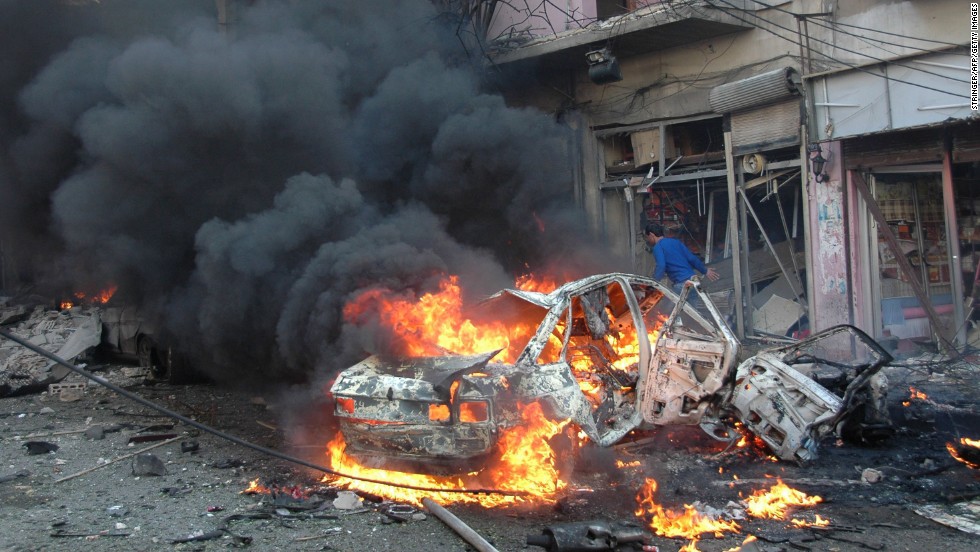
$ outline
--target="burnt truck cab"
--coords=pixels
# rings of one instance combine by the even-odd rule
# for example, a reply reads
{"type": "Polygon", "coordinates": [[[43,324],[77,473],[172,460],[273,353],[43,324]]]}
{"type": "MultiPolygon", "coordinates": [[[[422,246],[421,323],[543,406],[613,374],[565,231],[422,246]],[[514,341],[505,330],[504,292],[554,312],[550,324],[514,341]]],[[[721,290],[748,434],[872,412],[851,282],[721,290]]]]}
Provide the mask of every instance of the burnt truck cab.
{"type": "MultiPolygon", "coordinates": [[[[748,427],[769,435],[767,442],[781,459],[804,461],[815,456],[815,443],[838,424],[851,399],[837,396],[786,362],[796,353],[788,350],[754,357],[739,367],[740,344],[723,317],[697,282],[691,280],[680,295],[648,277],[615,272],[569,282],[549,293],[512,289],[502,290],[481,303],[474,312],[481,319],[529,329],[523,342],[479,355],[400,358],[370,357],[340,373],[331,387],[339,427],[351,455],[361,460],[403,460],[430,466],[470,466],[493,451],[502,432],[521,423],[523,406],[538,401],[555,420],[570,419],[596,446],[612,446],[633,431],[668,425],[697,425],[717,440],[731,441],[740,437],[733,424],[744,416],[748,427]]],[[[877,368],[885,357],[876,356],[877,368]]]]}

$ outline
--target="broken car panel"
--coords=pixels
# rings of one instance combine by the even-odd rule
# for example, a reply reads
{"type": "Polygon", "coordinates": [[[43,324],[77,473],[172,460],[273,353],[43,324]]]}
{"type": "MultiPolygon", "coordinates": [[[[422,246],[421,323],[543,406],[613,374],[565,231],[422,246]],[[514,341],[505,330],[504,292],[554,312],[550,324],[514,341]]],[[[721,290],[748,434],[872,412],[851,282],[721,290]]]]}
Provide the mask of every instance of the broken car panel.
{"type": "Polygon", "coordinates": [[[859,442],[874,443],[891,436],[892,428],[885,404],[887,382],[880,369],[892,360],[891,356],[866,334],[853,326],[843,325],[831,328],[792,345],[770,349],[746,360],[739,366],[732,407],[748,429],[757,435],[781,458],[804,462],[815,458],[817,445],[822,438],[831,434],[859,442]]]}
{"type": "MultiPolygon", "coordinates": [[[[843,420],[855,412],[855,402],[870,401],[870,377],[891,358],[878,348],[840,374],[858,387],[845,387],[840,398],[796,368],[803,367],[814,373],[837,361],[834,356],[810,354],[826,344],[819,335],[797,345],[760,354],[736,366],[740,345],[723,317],[695,280],[680,295],[650,278],[616,272],[569,282],[550,293],[504,289],[479,305],[479,310],[506,324],[537,328],[528,342],[480,355],[389,359],[373,356],[340,373],[330,390],[336,401],[335,411],[350,454],[362,459],[403,460],[443,465],[466,465],[493,451],[501,430],[520,424],[521,405],[537,400],[548,406],[555,419],[571,419],[597,446],[611,446],[634,430],[666,425],[699,425],[712,437],[729,441],[738,436],[731,424],[738,418],[760,435],[780,459],[812,460],[820,437],[839,429],[843,420]],[[687,300],[693,295],[699,299],[697,309],[687,300]]],[[[874,342],[852,327],[847,331],[834,331],[835,340],[846,333],[857,346],[874,342]]]]}

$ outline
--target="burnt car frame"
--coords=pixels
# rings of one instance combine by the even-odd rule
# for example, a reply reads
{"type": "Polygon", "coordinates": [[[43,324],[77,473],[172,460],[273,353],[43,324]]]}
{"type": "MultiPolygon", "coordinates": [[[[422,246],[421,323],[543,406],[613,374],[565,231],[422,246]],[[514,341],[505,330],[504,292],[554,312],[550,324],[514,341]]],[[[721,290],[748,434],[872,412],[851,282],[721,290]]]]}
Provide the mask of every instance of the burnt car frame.
{"type": "MultiPolygon", "coordinates": [[[[407,461],[428,466],[470,466],[493,451],[501,432],[520,423],[524,405],[538,400],[557,419],[569,418],[599,447],[614,445],[631,432],[669,425],[697,425],[717,440],[732,441],[740,436],[735,421],[758,433],[779,458],[804,462],[815,457],[818,440],[842,427],[858,409],[863,418],[879,423],[882,415],[868,398],[871,379],[891,358],[858,329],[835,330],[830,336],[854,341],[846,351],[864,351],[845,369],[836,351],[825,361],[791,346],[755,356],[738,365],[740,344],[722,315],[694,280],[680,294],[647,277],[615,272],[569,282],[548,294],[507,288],[490,297],[477,308],[505,324],[522,324],[537,328],[511,362],[491,362],[501,351],[469,356],[451,355],[420,358],[371,357],[339,373],[330,390],[348,453],[363,461],[407,461]],[[790,364],[804,357],[812,374],[831,367],[847,380],[846,396],[839,397],[790,364]]],[[[815,336],[806,342],[816,351],[826,336],[815,336]]]]}
{"type": "Polygon", "coordinates": [[[147,369],[147,376],[152,380],[177,384],[197,382],[203,380],[201,374],[191,368],[189,363],[177,350],[172,341],[153,319],[138,308],[131,306],[109,306],[100,309],[102,332],[101,348],[104,352],[134,360],[141,367],[147,369]]]}

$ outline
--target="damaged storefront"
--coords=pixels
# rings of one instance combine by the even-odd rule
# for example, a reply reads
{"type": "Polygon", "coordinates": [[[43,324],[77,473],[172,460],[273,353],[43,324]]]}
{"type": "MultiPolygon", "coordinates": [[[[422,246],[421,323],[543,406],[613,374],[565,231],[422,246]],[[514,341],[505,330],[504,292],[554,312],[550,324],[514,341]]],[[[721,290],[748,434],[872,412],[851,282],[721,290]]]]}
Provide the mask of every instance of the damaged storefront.
{"type": "Polygon", "coordinates": [[[805,224],[807,215],[802,184],[807,169],[801,144],[802,102],[801,78],[792,67],[778,67],[711,88],[708,101],[714,113],[645,124],[594,129],[601,164],[602,224],[611,242],[627,247],[637,273],[652,274],[655,265],[643,238],[643,228],[652,221],[676,232],[678,238],[720,274],[719,280],[702,282],[714,302],[723,311],[740,337],[750,335],[803,337],[809,330],[808,315],[805,224]]]}
{"type": "Polygon", "coordinates": [[[954,53],[937,53],[864,68],[814,76],[809,82],[813,99],[811,134],[816,141],[809,154],[824,167],[809,184],[815,240],[812,260],[816,270],[824,274],[815,292],[821,300],[816,318],[822,326],[851,320],[898,355],[911,355],[926,350],[952,352],[973,341],[978,272],[980,195],[977,190],[980,155],[977,121],[968,107],[965,56],[954,53]]]}

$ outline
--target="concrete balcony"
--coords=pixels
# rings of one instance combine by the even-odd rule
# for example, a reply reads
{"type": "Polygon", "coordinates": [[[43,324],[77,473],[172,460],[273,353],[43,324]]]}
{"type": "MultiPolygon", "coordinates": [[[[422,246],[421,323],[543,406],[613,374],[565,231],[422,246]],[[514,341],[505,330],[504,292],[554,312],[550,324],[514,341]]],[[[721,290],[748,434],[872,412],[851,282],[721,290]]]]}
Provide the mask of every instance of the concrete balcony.
{"type": "Polygon", "coordinates": [[[667,49],[727,34],[749,30],[752,26],[703,3],[653,6],[590,24],[583,28],[560,32],[542,37],[528,38],[522,43],[518,36],[504,40],[499,39],[490,45],[489,57],[494,64],[536,64],[539,69],[560,70],[585,66],[585,53],[606,46],[611,40],[613,53],[621,59],[667,49]]]}

